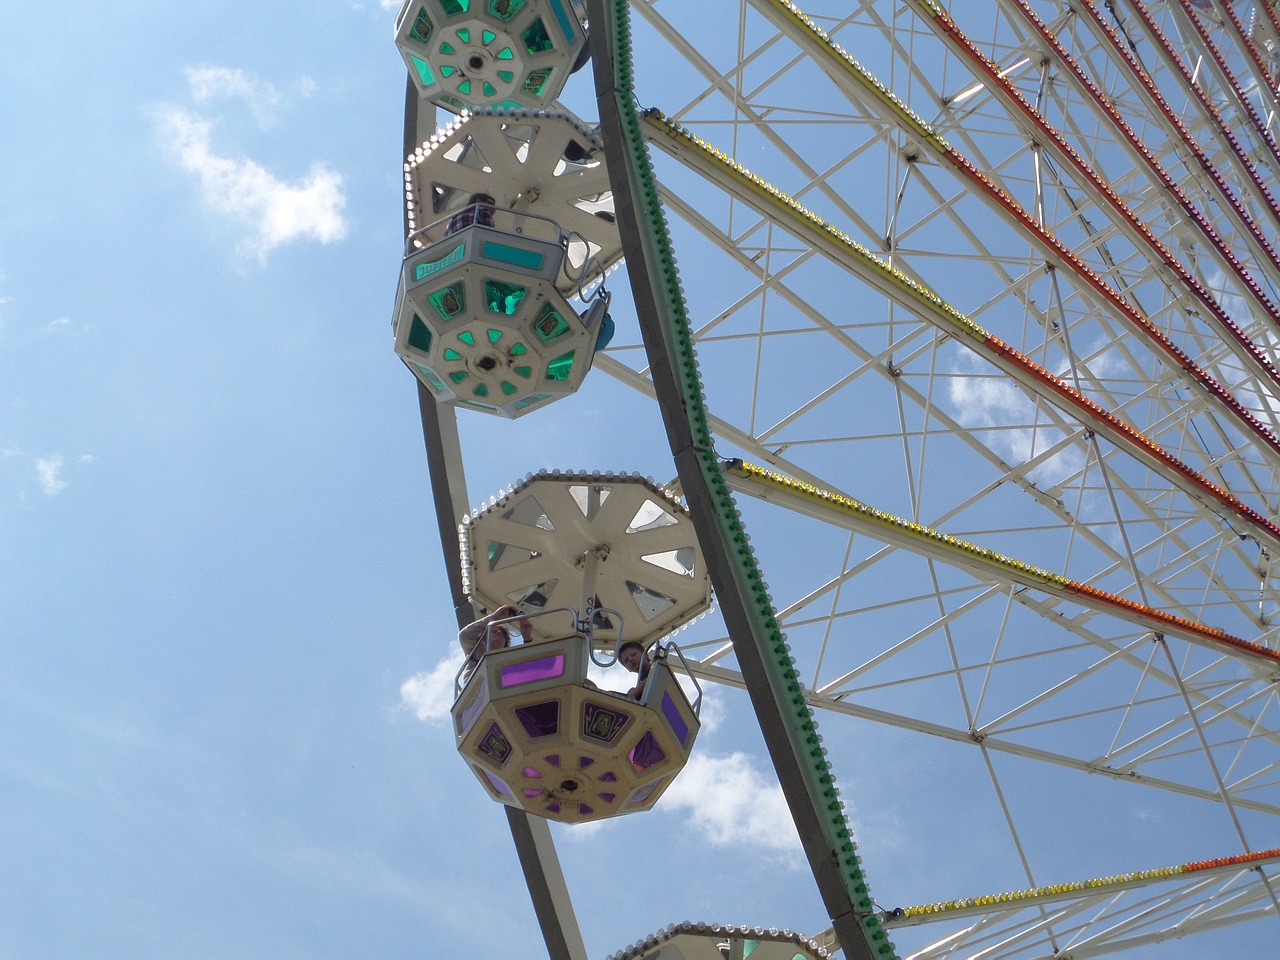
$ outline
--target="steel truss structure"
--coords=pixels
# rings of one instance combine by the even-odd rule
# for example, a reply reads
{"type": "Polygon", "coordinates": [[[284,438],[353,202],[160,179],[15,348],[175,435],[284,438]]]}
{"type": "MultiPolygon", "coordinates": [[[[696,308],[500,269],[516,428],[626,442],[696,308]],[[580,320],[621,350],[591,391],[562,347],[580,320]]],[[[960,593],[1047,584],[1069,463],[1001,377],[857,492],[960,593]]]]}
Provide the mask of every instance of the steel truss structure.
{"type": "MultiPolygon", "coordinates": [[[[1010,892],[894,907],[878,887],[874,913],[909,957],[1081,957],[1142,950],[1191,933],[1220,938],[1224,954],[1245,920],[1276,928],[1280,799],[1280,652],[1276,558],[1280,553],[1280,151],[1273,118],[1280,89],[1280,12],[1263,2],[1048,0],[842,2],[631,0],[634,93],[679,263],[697,265],[682,276],[709,429],[787,640],[804,702],[816,713],[837,773],[871,725],[957,745],[983,773],[993,816],[1008,830],[1010,892]],[[1087,802],[1095,783],[1115,782],[1136,807],[1169,795],[1186,821],[1119,874],[1108,857],[1075,856],[1065,877],[1035,859],[1055,821],[1041,810],[1087,802]],[[1066,793],[1028,798],[1026,769],[1039,769],[1066,793]]],[[[683,646],[697,677],[760,694],[723,582],[715,582],[729,629],[705,630],[683,646]]],[[[596,369],[671,407],[648,333],[597,356],[596,369]]],[[[846,957],[880,955],[856,938],[867,912],[818,879],[846,957]]],[[[553,956],[581,956],[571,909],[563,895],[538,904],[553,956]]],[[[619,210],[630,267],[649,244],[619,210]]],[[[438,496],[461,476],[445,456],[432,468],[438,496]]],[[[784,762],[778,774],[800,822],[803,792],[784,762]]],[[[1057,844],[1087,851],[1105,843],[1075,826],[1057,844]]],[[[438,500],[444,542],[466,502],[438,500]]],[[[621,167],[623,146],[606,136],[610,168],[621,167]]],[[[534,851],[525,870],[546,870],[534,851]]]]}

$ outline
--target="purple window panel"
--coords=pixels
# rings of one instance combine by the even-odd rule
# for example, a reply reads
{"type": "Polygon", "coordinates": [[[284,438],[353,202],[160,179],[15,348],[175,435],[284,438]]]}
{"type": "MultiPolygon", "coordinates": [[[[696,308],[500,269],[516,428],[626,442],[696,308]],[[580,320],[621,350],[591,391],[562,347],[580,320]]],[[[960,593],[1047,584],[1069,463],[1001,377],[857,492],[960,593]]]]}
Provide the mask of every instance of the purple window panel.
{"type": "Polygon", "coordinates": [[[665,754],[651,732],[646,732],[629,754],[629,758],[635,770],[641,772],[665,759],[665,754]]]}
{"type": "Polygon", "coordinates": [[[512,795],[506,784],[487,771],[481,770],[484,776],[497,793],[508,796],[512,795]]]}
{"type": "Polygon", "coordinates": [[[555,734],[558,730],[559,714],[559,701],[550,701],[516,708],[514,712],[524,728],[526,733],[531,740],[555,734]]]}
{"type": "Polygon", "coordinates": [[[599,799],[607,803],[613,803],[616,798],[616,794],[612,793],[600,793],[598,795],[599,799]]]}
{"type": "Polygon", "coordinates": [[[464,708],[458,719],[458,735],[462,734],[469,729],[480,711],[488,702],[485,676],[482,676],[475,694],[471,700],[464,708]]]}
{"type": "Polygon", "coordinates": [[[563,653],[552,656],[505,666],[500,669],[501,685],[504,689],[532,682],[563,676],[565,668],[565,659],[563,653]]]}
{"type": "Polygon", "coordinates": [[[682,746],[687,746],[686,742],[689,729],[687,724],[667,690],[663,692],[661,710],[682,746]]]}

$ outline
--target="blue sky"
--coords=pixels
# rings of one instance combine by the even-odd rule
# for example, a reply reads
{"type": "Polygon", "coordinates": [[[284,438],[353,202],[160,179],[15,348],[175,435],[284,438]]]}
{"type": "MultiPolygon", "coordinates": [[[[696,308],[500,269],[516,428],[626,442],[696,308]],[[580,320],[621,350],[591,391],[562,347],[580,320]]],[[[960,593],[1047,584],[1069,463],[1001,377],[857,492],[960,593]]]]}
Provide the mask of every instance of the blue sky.
{"type": "MultiPolygon", "coordinates": [[[[38,6],[7,14],[1,35],[0,246],[0,772],[6,815],[0,819],[0,957],[209,958],[499,955],[474,946],[477,910],[497,942],[541,944],[499,806],[488,803],[453,751],[447,727],[404,703],[401,686],[451,652],[453,628],[434,531],[413,381],[391,352],[389,321],[400,252],[400,150],[404,71],[391,40],[394,11],[374,4],[173,5],[119,3],[86,32],[38,6]]],[[[776,825],[777,795],[756,759],[724,759],[759,745],[727,736],[707,757],[708,780],[740,779],[736,814],[697,827],[673,790],[668,812],[561,838],[591,953],[600,956],[664,924],[735,902],[748,922],[777,896],[730,872],[691,903],[627,876],[661,877],[673,868],[646,840],[656,828],[703,849],[680,866],[764,861],[789,884],[810,884],[776,825]]],[[[482,449],[498,435],[505,451],[471,470],[474,500],[543,465],[663,470],[661,437],[649,427],[623,441],[595,424],[599,449],[583,458],[563,417],[539,432],[469,419],[468,447],[482,449]]],[[[592,423],[594,404],[638,404],[611,383],[576,405],[579,422],[592,423]]],[[[811,904],[788,924],[818,930],[822,913],[811,904]]]]}
{"type": "MultiPolygon", "coordinates": [[[[395,10],[385,4],[209,2],[197,7],[129,0],[83,24],[34,4],[4,16],[0,48],[0,556],[0,958],[503,957],[511,944],[537,956],[542,945],[503,817],[457,758],[443,717],[455,635],[431,509],[414,382],[391,351],[390,316],[401,249],[401,152],[404,70],[390,38],[395,10]]],[[[603,956],[668,923],[688,918],[821,931],[826,925],[742,696],[711,689],[696,760],[652,814],[555,833],[591,956],[603,956]]],[[[984,774],[961,749],[854,722],[834,757],[876,887],[903,904],[1018,886],[984,774]],[[990,852],[955,842],[958,817],[969,834],[992,835],[990,852]]],[[[540,467],[639,470],[665,482],[674,473],[651,405],[599,374],[550,414],[512,423],[461,415],[473,503],[540,467]]],[[[1109,826],[1128,839],[1145,824],[1144,857],[1178,821],[1182,806],[1163,799],[1127,809],[1109,826]]],[[[1048,842],[1043,856],[1071,878],[1177,861],[1084,856],[1048,842]]],[[[1122,787],[1078,784],[1082,805],[1103,809],[1122,787]]],[[[618,350],[635,348],[634,322],[620,297],[618,350]]],[[[1032,794],[1058,775],[1012,771],[1032,794]]],[[[585,76],[567,99],[586,113],[585,76]]]]}

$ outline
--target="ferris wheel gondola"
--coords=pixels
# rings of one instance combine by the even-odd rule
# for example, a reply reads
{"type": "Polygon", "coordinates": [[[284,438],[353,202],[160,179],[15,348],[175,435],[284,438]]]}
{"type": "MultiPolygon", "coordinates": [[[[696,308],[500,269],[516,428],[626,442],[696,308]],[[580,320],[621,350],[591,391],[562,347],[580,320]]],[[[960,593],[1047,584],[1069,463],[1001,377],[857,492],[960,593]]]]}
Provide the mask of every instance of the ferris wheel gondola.
{"type": "Polygon", "coordinates": [[[462,669],[452,713],[458,749],[493,800],[560,822],[584,822],[650,809],[688,761],[699,730],[700,690],[691,702],[671,666],[683,657],[677,646],[660,640],[707,609],[710,603],[709,579],[683,505],[649,481],[637,476],[557,473],[535,475],[466,520],[461,540],[465,582],[474,603],[499,611],[514,605],[529,625],[529,643],[492,650],[462,669]],[[612,665],[622,644],[636,642],[649,651],[648,672],[635,696],[604,690],[587,677],[589,664],[612,665]]]}

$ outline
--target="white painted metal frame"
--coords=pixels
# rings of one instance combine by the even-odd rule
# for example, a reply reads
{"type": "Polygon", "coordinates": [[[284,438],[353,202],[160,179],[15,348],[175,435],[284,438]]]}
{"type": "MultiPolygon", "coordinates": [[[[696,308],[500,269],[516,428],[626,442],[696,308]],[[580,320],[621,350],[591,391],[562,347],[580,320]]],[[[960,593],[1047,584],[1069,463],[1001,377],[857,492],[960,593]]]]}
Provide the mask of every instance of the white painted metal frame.
{"type": "MultiPolygon", "coordinates": [[[[683,5],[635,0],[639,96],[863,245],[1269,521],[1280,507],[1280,393],[1276,378],[1280,270],[1268,251],[1280,225],[1276,202],[1262,192],[1280,186],[1280,151],[1256,129],[1183,3],[1153,3],[1150,24],[1125,4],[1126,22],[1096,21],[1051,0],[954,5],[955,30],[924,1],[810,2],[804,12],[917,116],[891,106],[812,47],[812,39],[764,0],[683,5]],[[1182,131],[1130,69],[1108,30],[1136,39],[1154,87],[1176,108],[1182,131]],[[920,138],[922,120],[1008,199],[1006,203],[920,138]],[[1151,156],[1150,164],[1081,79],[1086,76],[1117,110],[1151,156]],[[1223,391],[1216,394],[1154,342],[1163,335],[1223,391]],[[1199,209],[1223,244],[1190,227],[1184,203],[1199,209]],[[1196,297],[1196,284],[1239,331],[1234,338],[1196,297]],[[1199,100],[1177,68],[1177,56],[1206,87],[1199,100]],[[995,79],[966,51],[965,38],[994,65],[995,79]],[[1136,329],[1127,309],[1159,331],[1155,338],[1136,329]],[[1035,17],[1062,46],[1047,45],[1035,17]],[[1251,427],[1228,403],[1257,418],[1251,427]]],[[[901,299],[888,298],[777,214],[763,214],[752,187],[715,173],[696,151],[672,142],[654,153],[682,264],[698,349],[721,450],[1179,617],[1276,649],[1275,535],[1225,517],[1169,475],[1151,468],[901,299]]],[[[1237,839],[1235,849],[1203,850],[1206,858],[1272,846],[1280,803],[1280,709],[1273,670],[1148,629],[1132,618],[965,566],[927,543],[893,542],[832,512],[809,511],[779,524],[780,504],[743,485],[738,496],[813,703],[828,711],[827,740],[863,720],[973,746],[993,785],[1028,884],[1076,878],[1042,876],[1019,835],[1027,802],[1001,785],[1006,764],[1030,760],[1182,797],[1237,839]],[[805,564],[770,524],[806,538],[805,564]]],[[[1266,865],[1223,879],[1159,884],[1115,903],[1098,897],[1045,911],[993,911],[971,927],[921,948],[918,956],[1034,957],[1070,945],[1071,957],[1123,950],[1279,914],[1266,865]]],[[[1233,25],[1220,18],[1208,33],[1267,123],[1275,97],[1233,25]]],[[[705,634],[683,646],[698,677],[741,687],[730,638],[705,634]]],[[[621,341],[595,365],[642,392],[652,393],[642,351],[621,341]]]]}

